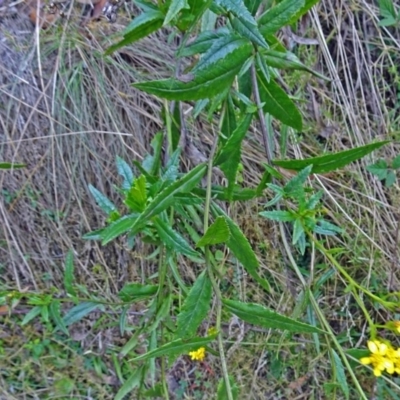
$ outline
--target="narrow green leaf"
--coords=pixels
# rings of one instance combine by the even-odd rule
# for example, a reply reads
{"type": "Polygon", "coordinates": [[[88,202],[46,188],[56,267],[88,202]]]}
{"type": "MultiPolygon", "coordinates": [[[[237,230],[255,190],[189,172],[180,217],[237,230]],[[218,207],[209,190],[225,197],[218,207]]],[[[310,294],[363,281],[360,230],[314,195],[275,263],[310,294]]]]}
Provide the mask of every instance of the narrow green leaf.
{"type": "Polygon", "coordinates": [[[264,103],[263,110],[287,125],[299,131],[302,129],[302,118],[300,113],[293,102],[278,84],[272,79],[268,82],[259,70],[257,74],[261,102],[264,103]]]}
{"type": "Polygon", "coordinates": [[[291,70],[301,70],[306,71],[316,76],[321,79],[328,80],[330,79],[323,75],[313,70],[302,63],[297,57],[294,53],[287,51],[283,52],[269,49],[264,52],[260,56],[269,66],[280,69],[291,70]]]}
{"type": "Polygon", "coordinates": [[[229,95],[224,102],[223,109],[223,117],[221,131],[222,135],[220,135],[220,139],[222,143],[225,143],[226,141],[231,135],[235,130],[237,126],[235,109],[233,103],[231,95],[229,95]]]}
{"type": "Polygon", "coordinates": [[[114,398],[114,400],[121,400],[125,399],[128,394],[137,387],[141,384],[143,377],[143,372],[144,366],[134,370],[131,374],[118,391],[114,398]]]}
{"type": "Polygon", "coordinates": [[[271,210],[273,211],[263,211],[258,214],[266,218],[274,221],[287,222],[291,222],[295,220],[295,216],[289,211],[271,210]]]}
{"type": "Polygon", "coordinates": [[[161,157],[163,141],[163,132],[158,132],[154,137],[151,142],[151,146],[153,149],[153,154],[148,154],[143,161],[142,164],[143,169],[150,175],[157,176],[159,172],[161,165],[161,157]]]}
{"type": "Polygon", "coordinates": [[[188,9],[190,8],[188,3],[187,0],[172,0],[172,1],[168,9],[168,11],[164,21],[164,26],[168,25],[179,13],[182,9],[188,9]]]}
{"type": "Polygon", "coordinates": [[[21,323],[21,326],[23,326],[27,324],[32,320],[42,313],[42,306],[35,306],[26,314],[21,323]]]}
{"type": "Polygon", "coordinates": [[[188,42],[184,47],[179,50],[178,57],[188,57],[200,53],[200,54],[204,53],[211,48],[215,41],[219,39],[224,36],[227,36],[231,34],[229,30],[225,27],[222,27],[214,31],[210,31],[208,30],[200,33],[193,42],[188,42]]]}
{"type": "Polygon", "coordinates": [[[173,204],[175,195],[179,193],[185,193],[189,192],[199,183],[205,172],[206,168],[206,164],[199,164],[187,174],[169,186],[164,189],[154,198],[152,202],[148,204],[143,212],[138,216],[127,216],[122,218],[111,225],[103,231],[102,236],[103,240],[102,244],[105,245],[118,236],[130,230],[135,232],[135,229],[138,229],[155,216],[166,209],[173,204]]]}
{"type": "Polygon", "coordinates": [[[253,16],[256,15],[257,11],[258,11],[259,7],[263,0],[244,0],[244,4],[249,11],[253,16]]]}
{"type": "Polygon", "coordinates": [[[158,289],[158,285],[144,285],[137,283],[126,283],[123,287],[118,294],[118,297],[124,302],[130,302],[142,300],[153,296],[157,293],[158,289]]]}
{"type": "Polygon", "coordinates": [[[289,24],[291,20],[296,13],[300,11],[305,4],[304,0],[283,0],[275,6],[269,9],[263,14],[262,14],[258,20],[258,25],[259,23],[261,33],[265,36],[274,34],[281,28],[289,24]]]}
{"type": "Polygon", "coordinates": [[[268,292],[270,291],[270,286],[268,282],[260,277],[258,273],[259,265],[258,260],[247,239],[243,233],[233,220],[228,217],[218,206],[214,204],[214,208],[217,214],[224,217],[228,225],[230,232],[230,238],[226,243],[229,249],[250,275],[253,279],[257,282],[268,292]]]}
{"type": "Polygon", "coordinates": [[[348,400],[350,395],[350,392],[346,377],[345,369],[344,367],[341,359],[334,349],[331,349],[333,356],[333,361],[335,366],[336,372],[336,377],[339,384],[344,394],[346,399],[348,400]]]}
{"type": "Polygon", "coordinates": [[[299,241],[301,236],[305,234],[303,226],[300,220],[299,219],[295,219],[293,226],[293,233],[292,244],[295,245],[299,241]]]}
{"type": "Polygon", "coordinates": [[[2,169],[6,170],[13,169],[25,168],[27,166],[24,164],[15,163],[5,162],[0,162],[0,170],[2,169]]]}
{"type": "Polygon", "coordinates": [[[188,4],[190,8],[182,10],[179,18],[176,25],[182,32],[186,32],[186,31],[191,29],[201,17],[203,14],[209,7],[213,0],[188,0],[188,4]]]}
{"type": "Polygon", "coordinates": [[[142,212],[145,208],[147,200],[146,179],[143,174],[136,179],[131,187],[127,193],[124,202],[130,209],[132,212],[136,212],[138,213],[142,212]]]}
{"type": "Polygon", "coordinates": [[[116,50],[132,43],[147,36],[162,27],[164,20],[164,15],[161,11],[157,10],[148,10],[132,20],[132,22],[128,26],[123,33],[123,39],[117,43],[111,46],[105,51],[105,55],[109,55],[116,50]]]}
{"type": "Polygon", "coordinates": [[[274,160],[273,164],[277,165],[283,168],[297,171],[301,170],[310,165],[312,165],[312,169],[311,173],[324,173],[339,169],[359,159],[390,142],[391,141],[383,141],[372,143],[367,145],[336,153],[319,156],[302,160],[274,160]]]}
{"type": "Polygon", "coordinates": [[[50,314],[50,315],[56,326],[59,329],[68,336],[69,336],[69,332],[61,316],[60,310],[61,304],[59,300],[53,300],[50,304],[49,308],[50,314]]]}
{"type": "Polygon", "coordinates": [[[74,283],[74,263],[73,252],[71,248],[67,253],[65,261],[64,283],[64,287],[66,291],[67,294],[73,297],[76,297],[76,290],[75,292],[73,281],[74,283]]]}
{"type": "Polygon", "coordinates": [[[241,16],[233,19],[232,22],[232,26],[239,34],[248,39],[253,43],[267,50],[269,47],[266,41],[263,36],[260,32],[256,22],[252,23],[245,19],[241,16]]]}
{"type": "Polygon", "coordinates": [[[88,301],[89,302],[83,302],[71,308],[66,315],[65,315],[63,319],[63,323],[67,326],[68,326],[79,321],[93,311],[99,308],[104,308],[102,305],[96,302],[92,302],[88,301]]]}
{"type": "Polygon", "coordinates": [[[94,187],[90,184],[88,185],[89,189],[96,202],[101,209],[108,215],[109,215],[114,211],[116,211],[116,208],[114,204],[104,195],[94,187]]]}
{"type": "Polygon", "coordinates": [[[261,52],[258,52],[257,51],[256,56],[257,67],[263,75],[266,81],[266,82],[270,82],[271,76],[269,68],[267,64],[266,63],[265,58],[259,53],[261,52]]]}
{"type": "Polygon", "coordinates": [[[304,5],[298,12],[293,15],[288,25],[290,25],[296,22],[305,14],[316,4],[320,1],[318,0],[305,0],[305,4],[304,5]]]}
{"type": "Polygon", "coordinates": [[[164,222],[161,218],[155,217],[153,220],[154,225],[158,233],[160,238],[165,245],[170,249],[178,253],[184,254],[191,257],[200,257],[200,254],[193,249],[182,235],[181,235],[176,231],[168,224],[164,222]]]}
{"type": "Polygon", "coordinates": [[[199,276],[191,288],[183,304],[182,309],[177,318],[177,329],[175,333],[175,337],[183,339],[188,338],[194,335],[206,316],[210,308],[212,289],[211,282],[205,269],[199,276]]]}
{"type": "Polygon", "coordinates": [[[289,180],[284,187],[284,192],[285,194],[293,197],[298,196],[302,193],[303,193],[304,189],[303,187],[311,172],[313,166],[312,165],[308,165],[289,180]]]}
{"type": "Polygon", "coordinates": [[[197,243],[197,247],[203,247],[209,245],[213,245],[221,243],[224,243],[228,241],[230,237],[230,231],[227,223],[223,215],[216,218],[213,224],[209,227],[207,231],[203,236],[197,243]]]}
{"type": "Polygon", "coordinates": [[[198,100],[208,98],[212,98],[228,88],[232,83],[234,78],[240,70],[245,61],[252,55],[253,47],[249,41],[243,39],[235,43],[236,48],[225,57],[219,60],[215,60],[215,64],[210,65],[209,68],[203,69],[192,75],[189,74],[185,79],[182,76],[181,80],[187,80],[187,83],[177,79],[170,79],[133,84],[135,87],[148,93],[171,100],[198,100]]]}
{"type": "Polygon", "coordinates": [[[301,322],[277,313],[258,304],[241,302],[233,300],[223,299],[222,301],[226,308],[232,313],[236,315],[244,321],[256,325],[266,328],[271,328],[285,330],[296,333],[323,333],[324,331],[311,325],[301,322]]]}
{"type": "Polygon", "coordinates": [[[228,188],[227,192],[229,197],[232,198],[234,187],[235,187],[238,169],[241,158],[241,148],[242,142],[249,128],[253,117],[252,114],[246,114],[238,126],[226,142],[215,161],[215,165],[220,165],[221,170],[224,172],[228,180],[228,188]]]}
{"type": "Polygon", "coordinates": [[[387,187],[391,187],[396,181],[396,175],[394,171],[393,170],[389,170],[388,174],[385,180],[385,186],[387,187]]]}
{"type": "Polygon", "coordinates": [[[134,179],[134,175],[132,170],[128,163],[123,159],[117,155],[116,160],[117,170],[119,174],[123,179],[122,189],[124,190],[128,190],[130,189],[134,179]]]}
{"type": "Polygon", "coordinates": [[[175,340],[149,352],[129,360],[129,362],[134,362],[149,359],[166,355],[172,356],[173,355],[178,355],[199,349],[201,347],[203,347],[215,339],[216,335],[204,337],[197,337],[189,340],[179,339],[175,340]]]}
{"type": "Polygon", "coordinates": [[[215,0],[215,4],[220,7],[221,7],[226,11],[231,13],[235,16],[237,17],[241,17],[243,20],[255,25],[257,24],[257,23],[253,17],[243,1],[244,0],[215,0]]]}
{"type": "MultiPolygon", "coordinates": [[[[217,400],[228,400],[229,398],[227,391],[226,383],[224,378],[221,378],[218,384],[217,395],[217,400]]],[[[239,395],[239,389],[233,377],[229,375],[229,381],[233,400],[237,400],[239,395]]]]}

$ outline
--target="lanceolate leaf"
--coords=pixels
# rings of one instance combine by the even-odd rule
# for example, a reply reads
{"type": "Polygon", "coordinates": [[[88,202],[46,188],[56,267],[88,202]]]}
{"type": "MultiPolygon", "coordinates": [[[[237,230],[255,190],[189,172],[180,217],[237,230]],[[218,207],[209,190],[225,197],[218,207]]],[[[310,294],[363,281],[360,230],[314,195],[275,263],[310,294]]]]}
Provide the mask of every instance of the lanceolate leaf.
{"type": "Polygon", "coordinates": [[[255,281],[257,281],[266,291],[270,292],[270,287],[268,281],[260,277],[258,273],[259,265],[258,260],[247,239],[243,233],[233,220],[228,217],[218,206],[214,205],[217,214],[224,217],[228,225],[230,232],[230,238],[226,243],[229,249],[255,281]]]}
{"type": "Polygon", "coordinates": [[[244,37],[248,38],[250,40],[255,44],[260,46],[266,49],[268,49],[269,46],[260,32],[258,27],[256,23],[252,23],[245,19],[241,17],[236,17],[238,18],[233,19],[232,24],[233,28],[244,37]]]}
{"type": "MultiPolygon", "coordinates": [[[[229,398],[227,391],[226,383],[224,378],[221,378],[218,384],[217,395],[217,400],[228,400],[229,398]]],[[[237,400],[239,395],[239,389],[233,377],[229,375],[229,381],[231,389],[231,392],[233,400],[237,400]]]]}
{"type": "Polygon", "coordinates": [[[199,53],[200,54],[204,53],[211,48],[214,42],[224,36],[230,35],[230,32],[225,26],[214,31],[205,31],[201,33],[197,36],[195,40],[190,43],[188,43],[181,49],[177,55],[179,57],[186,57],[194,55],[199,53]]]}
{"type": "Polygon", "coordinates": [[[259,7],[263,0],[244,0],[244,3],[246,7],[250,12],[253,16],[254,15],[257,13],[259,7]]]}
{"type": "Polygon", "coordinates": [[[256,325],[266,328],[271,328],[285,330],[296,333],[323,333],[324,331],[313,326],[290,318],[268,309],[258,304],[241,302],[239,301],[224,299],[222,302],[229,311],[236,315],[244,321],[256,325]]]}
{"type": "Polygon", "coordinates": [[[182,236],[176,231],[168,224],[164,222],[160,217],[156,217],[152,220],[162,241],[168,248],[173,250],[176,252],[187,255],[187,256],[198,257],[201,255],[192,248],[183,236],[182,236]]]}
{"type": "Polygon", "coordinates": [[[257,72],[257,80],[258,78],[260,96],[261,100],[264,104],[263,110],[276,118],[285,124],[299,131],[302,129],[302,118],[294,103],[278,84],[272,79],[268,83],[263,73],[257,72]]]}
{"type": "Polygon", "coordinates": [[[182,309],[177,318],[177,329],[174,335],[178,338],[184,339],[193,336],[206,316],[210,308],[212,289],[211,282],[205,269],[200,275],[190,290],[187,297],[184,302],[182,309]]]}
{"type": "Polygon", "coordinates": [[[164,189],[154,198],[152,202],[148,204],[143,212],[139,215],[130,215],[124,217],[107,227],[102,233],[103,240],[102,244],[105,245],[118,236],[126,232],[130,231],[134,232],[149,221],[153,217],[166,209],[173,204],[175,195],[179,193],[186,193],[191,191],[198,183],[204,175],[206,168],[206,164],[200,164],[181,178],[169,186],[164,189]]]}
{"type": "Polygon", "coordinates": [[[123,159],[122,158],[117,156],[116,161],[117,169],[119,174],[124,180],[123,179],[122,189],[127,190],[129,190],[131,186],[134,179],[134,175],[132,170],[128,163],[123,159]]]}
{"type": "Polygon", "coordinates": [[[103,310],[104,306],[98,303],[94,302],[87,301],[89,302],[83,302],[79,304],[76,306],[72,307],[64,317],[63,319],[63,323],[67,326],[79,321],[93,311],[99,308],[103,310]]]}
{"type": "Polygon", "coordinates": [[[216,4],[221,7],[225,10],[233,14],[234,16],[242,18],[242,20],[246,21],[254,25],[258,25],[257,24],[254,18],[246,7],[243,1],[244,0],[215,0],[216,4]]]}
{"type": "Polygon", "coordinates": [[[236,178],[241,156],[241,144],[250,126],[252,119],[252,114],[246,114],[239,125],[231,135],[223,147],[215,162],[215,165],[220,165],[228,180],[228,196],[232,196],[236,182],[236,178]]]}
{"type": "Polygon", "coordinates": [[[336,170],[343,167],[348,164],[361,158],[390,142],[388,141],[382,141],[380,142],[372,143],[367,145],[336,153],[300,160],[274,160],[273,163],[278,166],[286,169],[298,171],[303,169],[308,166],[312,165],[311,173],[324,173],[336,170]]]}
{"type": "Polygon", "coordinates": [[[251,56],[253,47],[249,41],[242,39],[235,42],[236,49],[230,53],[207,68],[203,69],[192,76],[189,75],[188,82],[184,82],[177,79],[170,79],[133,84],[135,87],[148,93],[171,100],[198,100],[208,98],[212,98],[226,89],[232,84],[234,78],[240,70],[245,61],[251,56]]]}
{"type": "Polygon", "coordinates": [[[223,216],[219,216],[215,221],[208,229],[204,236],[197,242],[197,247],[200,247],[222,243],[228,242],[230,235],[230,231],[227,222],[223,216]]]}
{"type": "Polygon", "coordinates": [[[153,296],[157,293],[159,287],[156,285],[144,285],[137,283],[127,283],[123,287],[118,294],[122,301],[127,302],[131,302],[144,299],[153,296]]]}
{"type": "Polygon", "coordinates": [[[313,6],[319,2],[319,0],[305,0],[305,4],[304,5],[298,12],[293,15],[289,23],[289,25],[296,22],[300,19],[300,17],[307,13],[313,6]]]}
{"type": "Polygon", "coordinates": [[[280,69],[295,70],[303,70],[308,72],[322,79],[328,80],[330,79],[309,68],[300,61],[294,53],[288,51],[284,52],[273,50],[267,50],[262,53],[261,57],[263,57],[268,65],[272,67],[280,69]]]}
{"type": "Polygon", "coordinates": [[[151,33],[157,30],[163,26],[164,16],[162,12],[157,10],[149,10],[136,17],[128,26],[123,33],[124,39],[117,43],[111,46],[106,50],[105,54],[108,55],[120,48],[136,41],[147,36],[151,33]]]}
{"type": "Polygon", "coordinates": [[[90,184],[89,185],[89,189],[96,202],[103,211],[109,216],[112,212],[116,210],[116,208],[114,204],[104,195],[94,187],[90,184]]]}
{"type": "Polygon", "coordinates": [[[73,252],[70,248],[66,256],[65,262],[64,283],[64,287],[68,295],[75,297],[76,295],[76,291],[75,291],[73,283],[74,279],[74,265],[73,252]]]}
{"type": "Polygon", "coordinates": [[[211,336],[194,338],[189,340],[179,339],[171,342],[156,349],[144,354],[130,360],[128,361],[134,361],[134,362],[162,356],[165,355],[177,355],[197,350],[201,347],[205,346],[213,340],[215,339],[216,335],[211,336]]]}
{"type": "Polygon", "coordinates": [[[188,0],[189,9],[182,9],[181,13],[177,22],[177,26],[182,32],[187,31],[191,27],[198,21],[209,6],[212,2],[212,0],[188,0]]]}
{"type": "Polygon", "coordinates": [[[6,162],[0,162],[0,170],[3,169],[9,170],[10,169],[16,169],[23,168],[27,165],[23,164],[14,163],[6,162]]]}
{"type": "Polygon", "coordinates": [[[258,25],[259,23],[261,33],[265,36],[274,34],[278,30],[286,25],[288,25],[294,14],[298,12],[305,4],[304,0],[284,0],[280,2],[280,3],[266,11],[258,20],[258,25]]]}
{"type": "Polygon", "coordinates": [[[190,8],[188,4],[187,0],[172,0],[171,4],[170,5],[166,16],[164,22],[164,26],[169,24],[178,14],[182,9],[188,9],[190,8]]]}

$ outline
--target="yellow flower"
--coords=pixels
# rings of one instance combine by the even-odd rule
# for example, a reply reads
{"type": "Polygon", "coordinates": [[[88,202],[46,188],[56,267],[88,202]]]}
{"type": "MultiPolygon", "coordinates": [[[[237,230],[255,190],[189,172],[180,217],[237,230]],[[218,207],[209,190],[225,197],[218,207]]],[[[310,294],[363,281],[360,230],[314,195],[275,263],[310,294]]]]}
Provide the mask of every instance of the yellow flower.
{"type": "Polygon", "coordinates": [[[200,347],[199,349],[195,351],[189,352],[189,355],[193,361],[194,360],[202,361],[205,357],[206,350],[205,347],[200,347]]]}
{"type": "Polygon", "coordinates": [[[361,364],[366,365],[372,365],[374,375],[378,377],[385,371],[390,374],[400,371],[400,349],[395,350],[391,345],[382,342],[378,340],[369,340],[368,343],[368,348],[371,353],[369,357],[364,357],[360,359],[361,364]]]}
{"type": "Polygon", "coordinates": [[[208,335],[210,336],[214,335],[218,333],[217,329],[214,327],[210,327],[208,330],[208,335]]]}

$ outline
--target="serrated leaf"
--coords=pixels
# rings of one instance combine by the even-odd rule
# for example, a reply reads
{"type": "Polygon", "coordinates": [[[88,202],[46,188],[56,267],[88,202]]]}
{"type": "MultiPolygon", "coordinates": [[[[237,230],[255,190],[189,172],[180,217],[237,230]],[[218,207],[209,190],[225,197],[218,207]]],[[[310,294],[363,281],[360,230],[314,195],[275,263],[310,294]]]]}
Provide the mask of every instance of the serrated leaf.
{"type": "Polygon", "coordinates": [[[188,57],[200,53],[200,54],[204,53],[211,48],[215,41],[225,36],[229,36],[231,33],[226,27],[222,27],[214,31],[206,31],[202,32],[197,36],[195,40],[191,42],[186,44],[183,48],[179,50],[178,57],[188,57]]]}
{"type": "Polygon", "coordinates": [[[258,214],[266,218],[274,221],[285,222],[291,222],[295,220],[295,216],[289,211],[271,210],[273,211],[263,211],[258,214]]]}
{"type": "MultiPolygon", "coordinates": [[[[221,378],[218,384],[217,393],[217,400],[229,400],[229,397],[227,393],[227,388],[226,383],[224,378],[221,378]]],[[[231,389],[232,398],[233,400],[237,400],[239,395],[239,389],[233,377],[229,375],[229,381],[231,389]]]]}
{"type": "Polygon", "coordinates": [[[21,323],[21,326],[23,326],[27,324],[36,317],[41,314],[42,308],[42,306],[35,306],[26,314],[21,323]]]}
{"type": "Polygon", "coordinates": [[[142,164],[143,169],[150,175],[154,176],[158,175],[160,169],[161,163],[161,156],[163,140],[163,132],[158,132],[154,137],[151,142],[151,146],[153,149],[153,154],[148,154],[143,161],[142,164]]]}
{"type": "Polygon", "coordinates": [[[273,164],[277,165],[283,168],[297,171],[301,170],[310,165],[312,165],[311,173],[326,173],[343,167],[348,164],[361,158],[390,142],[388,141],[382,141],[373,143],[367,145],[336,153],[300,160],[273,160],[273,164]]]}
{"type": "Polygon", "coordinates": [[[69,336],[69,332],[61,317],[60,308],[61,308],[61,304],[59,300],[53,300],[50,304],[49,309],[50,315],[52,319],[55,323],[56,327],[59,329],[68,336],[69,336]]]}
{"type": "Polygon", "coordinates": [[[227,222],[223,216],[219,216],[209,228],[202,238],[197,242],[197,247],[203,247],[209,245],[213,245],[221,243],[224,243],[228,241],[230,236],[230,231],[227,222]]]}
{"type": "Polygon", "coordinates": [[[129,190],[132,184],[134,179],[134,175],[132,170],[128,163],[123,159],[121,157],[117,156],[116,158],[116,162],[117,170],[119,174],[123,179],[122,188],[124,190],[129,190]]]}
{"type": "Polygon", "coordinates": [[[237,17],[241,17],[243,20],[255,25],[257,24],[257,23],[254,18],[250,12],[246,7],[243,1],[241,0],[215,0],[215,4],[220,7],[221,7],[226,11],[231,13],[235,16],[237,17]]]}
{"type": "Polygon", "coordinates": [[[263,110],[287,125],[299,131],[302,129],[302,118],[300,113],[293,102],[278,84],[272,79],[268,83],[261,71],[257,71],[257,77],[259,85],[260,98],[262,103],[264,103],[263,110]]]}
{"type": "Polygon", "coordinates": [[[241,302],[233,300],[223,299],[222,302],[227,309],[232,313],[236,315],[244,321],[261,327],[285,330],[296,333],[323,333],[324,331],[311,325],[301,322],[277,313],[277,312],[270,310],[258,304],[241,302]]]}
{"type": "Polygon", "coordinates": [[[242,17],[240,16],[233,19],[232,22],[232,26],[235,30],[237,32],[244,37],[245,37],[255,44],[267,50],[269,47],[266,41],[260,32],[258,27],[255,21],[254,22],[250,22],[242,17]]]}
{"type": "Polygon", "coordinates": [[[188,0],[189,9],[184,9],[181,13],[176,25],[182,32],[186,31],[196,24],[196,22],[200,19],[203,14],[209,7],[213,0],[188,0]]]}
{"type": "Polygon", "coordinates": [[[257,282],[268,292],[270,291],[270,287],[269,283],[258,275],[259,264],[258,260],[247,239],[243,233],[233,220],[228,217],[217,205],[213,205],[217,214],[224,217],[228,225],[230,232],[230,237],[226,244],[229,249],[253,279],[257,282]]]}
{"type": "Polygon", "coordinates": [[[385,180],[385,186],[387,187],[391,187],[396,181],[396,175],[394,171],[392,170],[390,170],[385,180]]]}
{"type": "Polygon", "coordinates": [[[170,356],[183,354],[188,352],[193,351],[205,346],[209,343],[215,339],[216,335],[204,337],[198,337],[191,339],[186,340],[184,339],[178,339],[164,345],[156,349],[144,354],[128,361],[133,362],[149,359],[166,355],[170,356]]]}
{"type": "Polygon", "coordinates": [[[65,261],[64,283],[64,287],[67,293],[68,294],[73,297],[76,297],[76,291],[75,291],[73,283],[74,279],[74,266],[73,251],[70,249],[67,253],[65,261]]]}
{"type": "Polygon", "coordinates": [[[194,335],[198,328],[205,318],[210,308],[211,297],[212,293],[212,285],[205,269],[199,276],[191,288],[183,304],[181,312],[177,315],[177,329],[175,333],[175,337],[183,339],[188,338],[194,335]]]}
{"type": "Polygon", "coordinates": [[[154,225],[162,242],[170,249],[178,253],[184,254],[190,257],[200,257],[200,254],[193,249],[182,235],[181,235],[176,231],[168,224],[164,222],[161,218],[155,217],[153,220],[154,225]]]}
{"type": "Polygon", "coordinates": [[[258,21],[262,35],[266,36],[275,34],[279,29],[289,24],[291,20],[296,13],[300,11],[305,4],[304,0],[283,0],[275,6],[267,10],[265,13],[261,15],[258,21]]]}
{"type": "Polygon", "coordinates": [[[89,183],[88,187],[91,193],[99,207],[108,215],[117,210],[114,204],[104,195],[94,187],[90,184],[89,183]]]}
{"type": "Polygon", "coordinates": [[[172,205],[175,200],[174,196],[179,193],[185,193],[189,192],[199,183],[205,172],[206,168],[206,164],[200,164],[193,169],[178,180],[164,189],[148,204],[143,212],[139,216],[135,215],[125,216],[108,227],[102,232],[103,246],[118,236],[129,231],[135,232],[147,223],[152,218],[172,205]]]}
{"type": "Polygon", "coordinates": [[[68,326],[79,321],[93,311],[99,308],[104,308],[102,305],[96,302],[92,302],[88,301],[89,302],[83,302],[71,308],[64,317],[63,319],[63,323],[67,326],[68,326]]]}
{"type": "Polygon", "coordinates": [[[380,14],[384,17],[388,19],[392,19],[396,20],[397,16],[397,14],[394,7],[394,3],[393,0],[378,0],[379,7],[380,11],[380,14]]]}
{"type": "Polygon", "coordinates": [[[124,202],[130,209],[132,212],[136,212],[138,213],[142,212],[145,208],[147,200],[146,179],[144,175],[142,175],[136,179],[135,179],[134,183],[129,190],[126,195],[124,202]]]}
{"type": "Polygon", "coordinates": [[[142,300],[149,297],[153,296],[157,293],[158,289],[158,285],[144,285],[137,283],[126,283],[123,287],[118,294],[118,297],[124,302],[130,302],[142,300]]]}
{"type": "Polygon", "coordinates": [[[111,46],[105,51],[105,55],[109,55],[116,50],[122,47],[130,44],[149,35],[157,30],[162,27],[164,20],[164,15],[161,11],[157,10],[151,10],[149,9],[134,19],[128,26],[123,33],[123,39],[117,43],[111,46]]]}
{"type": "Polygon", "coordinates": [[[294,222],[293,227],[293,233],[292,244],[295,245],[299,241],[301,236],[304,235],[304,230],[303,225],[302,225],[300,220],[298,219],[297,218],[294,222]]]}
{"type": "Polygon", "coordinates": [[[214,97],[231,86],[234,78],[240,70],[245,61],[251,56],[253,47],[249,41],[242,39],[236,42],[236,49],[225,57],[217,61],[206,69],[202,69],[192,76],[193,79],[186,82],[181,81],[177,79],[168,79],[134,84],[135,87],[148,93],[170,100],[197,100],[214,97]]]}
{"type": "Polygon", "coordinates": [[[308,165],[289,180],[284,187],[284,194],[288,195],[289,196],[300,196],[298,195],[304,191],[303,186],[305,183],[311,172],[313,166],[312,165],[308,165]]]}
{"type": "Polygon", "coordinates": [[[336,377],[339,384],[347,400],[349,399],[350,392],[346,377],[346,373],[341,359],[334,349],[331,349],[333,357],[333,361],[335,366],[336,372],[336,377]]]}
{"type": "Polygon", "coordinates": [[[328,80],[330,79],[321,74],[313,70],[302,63],[297,57],[294,53],[287,51],[283,52],[269,49],[263,52],[260,56],[269,66],[279,69],[292,70],[301,70],[306,71],[312,74],[321,79],[328,80]]]}
{"type": "Polygon", "coordinates": [[[206,69],[210,67],[226,57],[231,53],[235,52],[239,47],[243,45],[244,39],[234,33],[229,35],[224,35],[219,38],[214,40],[211,46],[202,56],[199,61],[196,65],[191,71],[192,74],[196,74],[198,72],[206,69]]]}
{"type": "Polygon", "coordinates": [[[221,170],[224,172],[228,180],[228,188],[227,192],[230,199],[232,198],[234,187],[235,187],[238,168],[241,158],[241,144],[249,128],[253,117],[252,114],[246,114],[235,130],[228,139],[222,148],[221,151],[215,161],[214,165],[220,165],[221,170]]]}
{"type": "Polygon", "coordinates": [[[384,180],[386,177],[388,173],[388,166],[386,162],[386,161],[381,159],[375,163],[366,167],[367,170],[373,174],[378,177],[379,180],[384,180]]]}
{"type": "Polygon", "coordinates": [[[314,228],[315,233],[324,235],[333,236],[337,234],[338,233],[342,233],[343,229],[337,226],[336,225],[324,220],[319,220],[314,228]]]}
{"type": "Polygon", "coordinates": [[[27,166],[24,164],[15,163],[5,162],[0,162],[0,170],[3,169],[3,170],[16,169],[24,168],[27,166]]]}
{"type": "Polygon", "coordinates": [[[114,398],[114,400],[121,400],[125,399],[128,394],[137,387],[141,384],[143,377],[143,368],[145,367],[140,367],[142,368],[135,369],[124,383],[120,388],[114,398]]]}
{"type": "Polygon", "coordinates": [[[400,168],[400,155],[396,156],[392,161],[392,167],[393,169],[397,169],[400,168]]]}
{"type": "Polygon", "coordinates": [[[188,9],[190,8],[188,3],[187,0],[172,0],[170,6],[169,6],[167,14],[164,21],[164,26],[168,25],[179,13],[182,9],[188,9]]]}

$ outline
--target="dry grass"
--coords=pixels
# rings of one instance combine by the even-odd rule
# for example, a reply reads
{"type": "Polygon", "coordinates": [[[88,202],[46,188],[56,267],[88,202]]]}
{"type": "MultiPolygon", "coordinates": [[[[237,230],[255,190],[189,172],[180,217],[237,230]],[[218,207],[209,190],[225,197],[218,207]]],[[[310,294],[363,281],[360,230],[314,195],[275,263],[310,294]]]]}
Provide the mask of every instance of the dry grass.
{"type": "MultiPolygon", "coordinates": [[[[28,20],[22,16],[0,21],[0,151],[2,159],[27,163],[28,169],[0,174],[2,193],[0,200],[0,290],[45,290],[62,286],[65,254],[69,249],[74,248],[77,281],[104,299],[111,299],[126,281],[133,281],[154,266],[145,259],[146,247],[131,254],[118,242],[103,248],[81,239],[83,234],[102,225],[105,219],[88,192],[89,182],[118,203],[113,185],[117,184],[115,161],[117,155],[127,160],[140,160],[149,149],[151,138],[162,126],[159,102],[129,86],[136,80],[171,75],[174,69],[173,46],[166,43],[166,35],[154,36],[129,47],[120,56],[105,59],[100,54],[109,41],[109,29],[120,30],[124,20],[111,27],[98,23],[91,38],[67,28],[34,33],[28,20]]],[[[378,27],[378,9],[369,2],[354,0],[347,2],[323,0],[303,23],[299,35],[318,39],[320,46],[301,46],[298,51],[302,60],[331,79],[329,83],[301,74],[286,76],[291,93],[300,98],[305,121],[304,134],[291,134],[288,149],[290,157],[301,158],[325,151],[338,151],[398,135],[400,114],[400,43],[398,30],[378,27]]],[[[101,328],[100,313],[75,330],[68,342],[36,323],[20,329],[13,321],[19,316],[1,317],[0,350],[0,394],[0,399],[57,398],[56,383],[67,377],[76,383],[83,398],[110,399],[116,391],[115,364],[112,357],[128,339],[118,335],[118,316],[111,312],[106,315],[107,328],[101,328]],[[46,340],[45,357],[35,356],[32,346],[38,338],[41,344],[46,340]]],[[[338,259],[349,272],[373,292],[400,291],[398,228],[399,186],[387,189],[364,169],[373,159],[367,158],[329,176],[317,176],[312,185],[324,189],[326,204],[334,221],[346,229],[346,235],[328,245],[345,248],[338,259]]],[[[326,344],[269,331],[253,329],[232,319],[226,326],[229,366],[243,392],[255,399],[325,399],[324,384],[331,378],[331,368],[326,362],[328,349],[326,344]]],[[[262,271],[272,284],[272,293],[262,293],[233,261],[231,284],[243,299],[262,303],[291,316],[299,302],[299,282],[289,268],[276,226],[254,217],[263,205],[254,203],[234,206],[230,209],[260,257],[262,271]]],[[[319,304],[337,335],[350,346],[358,347],[366,342],[366,324],[339,276],[332,274],[319,291],[319,304]]],[[[260,135],[255,127],[247,139],[243,158],[245,183],[255,185],[265,160],[260,135]]],[[[206,124],[190,125],[190,134],[197,147],[206,154],[212,140],[212,132],[206,124]]],[[[360,370],[358,376],[371,398],[382,389],[360,370]]],[[[213,376],[197,365],[200,376],[215,383],[219,363],[211,357],[209,361],[213,376]]],[[[399,145],[395,142],[373,156],[390,159],[399,154],[399,145]]],[[[171,374],[186,373],[194,366],[181,358],[171,374]]],[[[322,258],[314,260],[319,277],[330,273],[322,258]]],[[[275,127],[277,151],[281,150],[279,127],[275,127]]],[[[386,321],[386,313],[375,311],[376,321],[386,321]]],[[[193,279],[190,265],[184,265],[186,278],[193,279]]],[[[123,359],[120,363],[123,372],[131,368],[123,359]]],[[[311,259],[298,260],[308,270],[311,259]]],[[[193,389],[189,398],[203,398],[193,389]]]]}

